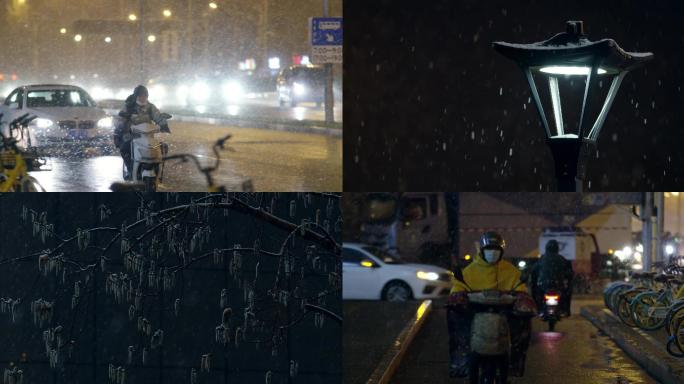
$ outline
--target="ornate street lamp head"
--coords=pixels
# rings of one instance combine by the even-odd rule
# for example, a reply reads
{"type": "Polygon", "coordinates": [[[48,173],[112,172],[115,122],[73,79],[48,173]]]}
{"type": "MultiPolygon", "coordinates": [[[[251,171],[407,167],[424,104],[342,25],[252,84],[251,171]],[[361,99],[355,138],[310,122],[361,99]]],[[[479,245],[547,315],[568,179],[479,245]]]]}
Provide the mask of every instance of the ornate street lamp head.
{"type": "MultiPolygon", "coordinates": [[[[575,178],[577,174],[577,164],[582,143],[594,144],[597,140],[606,117],[623,79],[628,72],[642,65],[654,57],[651,52],[641,53],[624,51],[613,39],[590,40],[584,35],[583,21],[567,21],[565,32],[559,33],[545,41],[527,44],[494,42],[493,47],[504,56],[515,61],[522,69],[529,84],[547,139],[556,160],[556,173],[558,178],[575,178]],[[578,81],[585,84],[578,121],[574,124],[569,124],[564,117],[560,90],[565,80],[573,84],[578,81]],[[590,120],[589,101],[598,99],[597,87],[603,83],[603,78],[612,81],[600,110],[592,112],[596,115],[596,120],[590,120]],[[545,113],[540,93],[536,86],[535,77],[545,77],[549,84],[549,96],[552,114],[545,113]],[[555,124],[552,128],[547,116],[552,116],[555,124]]],[[[582,174],[577,182],[581,185],[582,174]]]]}

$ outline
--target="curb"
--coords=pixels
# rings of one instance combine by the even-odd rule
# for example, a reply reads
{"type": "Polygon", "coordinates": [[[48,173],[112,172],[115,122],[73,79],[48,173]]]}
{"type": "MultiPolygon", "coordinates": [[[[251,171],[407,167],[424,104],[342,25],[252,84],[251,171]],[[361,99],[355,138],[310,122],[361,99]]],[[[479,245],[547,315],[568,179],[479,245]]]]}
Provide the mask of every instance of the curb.
{"type": "Polygon", "coordinates": [[[580,313],[596,327],[607,335],[624,351],[650,374],[660,382],[668,384],[684,383],[684,372],[682,360],[669,355],[665,350],[665,346],[660,344],[651,336],[640,330],[630,328],[625,325],[607,309],[596,306],[582,307],[580,313]]]}
{"type": "MultiPolygon", "coordinates": [[[[342,137],[342,129],[324,127],[316,125],[306,126],[280,123],[252,121],[244,119],[216,116],[212,117],[208,116],[196,116],[184,114],[173,114],[173,120],[184,122],[210,124],[217,124],[230,125],[242,128],[248,128],[265,129],[279,131],[299,133],[319,134],[334,137],[342,137]]],[[[114,115],[118,113],[118,109],[102,108],[107,114],[114,115]]]]}
{"type": "Polygon", "coordinates": [[[411,319],[399,334],[382,358],[365,384],[388,384],[399,365],[404,355],[415,336],[422,327],[427,316],[430,312],[432,308],[432,300],[424,300],[418,308],[415,315],[411,319]]]}

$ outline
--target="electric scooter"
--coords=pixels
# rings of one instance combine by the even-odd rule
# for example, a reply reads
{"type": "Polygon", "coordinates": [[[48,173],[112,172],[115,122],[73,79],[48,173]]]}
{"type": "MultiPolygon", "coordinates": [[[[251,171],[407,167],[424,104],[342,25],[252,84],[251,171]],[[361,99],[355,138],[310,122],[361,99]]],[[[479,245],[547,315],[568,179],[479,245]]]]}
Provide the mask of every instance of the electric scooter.
{"type": "MultiPolygon", "coordinates": [[[[160,132],[160,128],[151,121],[131,126],[131,133],[134,137],[131,141],[131,157],[132,169],[129,170],[130,180],[135,183],[143,183],[145,192],[153,192],[157,190],[158,184],[162,182],[164,166],[163,157],[167,155],[168,151],[168,144],[158,140],[155,135],[160,132]]],[[[171,115],[163,113],[162,117],[167,120],[171,118],[171,115]]],[[[124,178],[127,171],[124,163],[124,178]]]]}

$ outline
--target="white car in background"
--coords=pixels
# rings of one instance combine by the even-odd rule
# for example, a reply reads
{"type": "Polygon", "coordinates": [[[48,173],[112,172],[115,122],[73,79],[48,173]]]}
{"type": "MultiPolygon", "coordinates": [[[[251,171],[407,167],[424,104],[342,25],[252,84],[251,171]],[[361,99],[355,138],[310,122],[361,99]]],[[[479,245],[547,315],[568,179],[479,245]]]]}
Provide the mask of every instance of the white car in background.
{"type": "Polygon", "coordinates": [[[436,298],[448,295],[451,288],[452,273],[444,268],[430,265],[405,263],[393,256],[379,249],[369,245],[354,243],[344,243],[342,252],[343,260],[343,299],[402,301],[413,299],[425,299],[436,298]]]}
{"type": "MultiPolygon", "coordinates": [[[[37,147],[48,145],[52,143],[75,142],[94,144],[98,141],[109,142],[113,133],[112,120],[95,102],[85,90],[77,86],[65,85],[46,84],[44,85],[30,85],[18,87],[11,92],[0,107],[0,111],[3,115],[2,120],[3,133],[8,134],[7,123],[19,116],[26,114],[38,116],[29,126],[30,145],[37,147]]],[[[29,144],[25,137],[24,146],[29,144]]]]}

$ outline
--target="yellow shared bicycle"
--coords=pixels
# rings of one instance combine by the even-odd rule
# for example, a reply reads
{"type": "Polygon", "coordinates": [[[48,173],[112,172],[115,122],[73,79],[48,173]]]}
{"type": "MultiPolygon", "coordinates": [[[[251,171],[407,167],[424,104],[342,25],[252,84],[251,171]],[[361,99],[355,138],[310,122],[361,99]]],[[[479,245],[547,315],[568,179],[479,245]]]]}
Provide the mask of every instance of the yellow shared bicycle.
{"type": "MultiPolygon", "coordinates": [[[[20,149],[16,144],[22,140],[28,124],[37,117],[25,114],[10,122],[8,126],[9,128],[8,135],[5,135],[0,128],[0,192],[46,192],[36,179],[30,176],[28,172],[37,171],[47,163],[34,149],[32,151],[20,149]],[[19,134],[15,135],[15,131],[19,134]]],[[[2,124],[2,114],[0,114],[0,127],[2,124]]]]}

